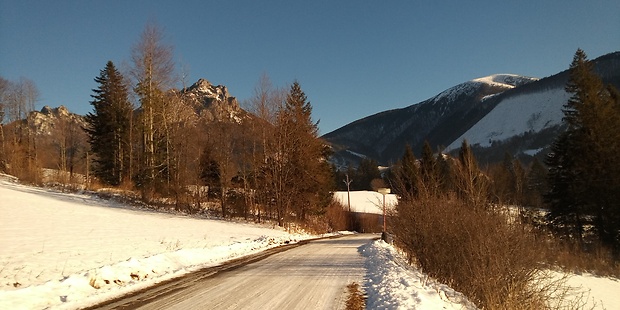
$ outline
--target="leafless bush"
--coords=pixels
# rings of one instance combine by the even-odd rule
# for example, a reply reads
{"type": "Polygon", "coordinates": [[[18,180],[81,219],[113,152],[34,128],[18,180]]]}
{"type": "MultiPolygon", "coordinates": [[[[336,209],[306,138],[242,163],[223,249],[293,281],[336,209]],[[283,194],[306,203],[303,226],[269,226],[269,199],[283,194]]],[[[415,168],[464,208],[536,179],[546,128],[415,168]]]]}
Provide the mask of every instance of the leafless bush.
{"type": "Polygon", "coordinates": [[[350,226],[351,218],[350,213],[346,211],[343,205],[336,201],[332,201],[328,206],[326,212],[326,219],[327,223],[332,231],[337,231],[348,230],[350,226]]]}
{"type": "Polygon", "coordinates": [[[404,249],[411,261],[415,263],[428,274],[462,292],[480,307],[490,309],[548,309],[552,294],[556,289],[557,283],[546,278],[541,272],[542,253],[532,234],[525,230],[523,225],[509,222],[504,215],[484,208],[473,207],[466,202],[453,196],[420,199],[399,205],[399,215],[393,225],[397,244],[404,249]]]}

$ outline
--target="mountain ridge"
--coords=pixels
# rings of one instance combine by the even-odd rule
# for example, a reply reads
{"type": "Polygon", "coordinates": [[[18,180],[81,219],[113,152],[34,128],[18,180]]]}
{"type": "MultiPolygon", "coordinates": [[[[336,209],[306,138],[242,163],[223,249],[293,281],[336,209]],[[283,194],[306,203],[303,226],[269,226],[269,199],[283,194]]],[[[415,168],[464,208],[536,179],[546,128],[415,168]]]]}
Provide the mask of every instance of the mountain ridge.
{"type": "MultiPolygon", "coordinates": [[[[561,93],[568,80],[568,69],[541,79],[510,74],[498,74],[470,80],[447,89],[437,95],[418,103],[402,108],[383,111],[352,122],[322,136],[332,147],[335,153],[333,161],[336,165],[342,167],[351,163],[356,164],[361,159],[359,155],[375,159],[382,165],[393,163],[401,157],[407,143],[418,155],[424,141],[428,141],[435,150],[442,151],[448,146],[447,151],[454,151],[464,139],[476,138],[472,144],[477,144],[481,148],[488,148],[509,140],[514,137],[543,131],[546,135],[545,142],[537,142],[539,146],[547,146],[552,142],[554,134],[549,132],[558,131],[561,123],[561,107],[567,98],[561,93]],[[472,128],[481,132],[493,133],[493,126],[482,127],[476,124],[491,123],[487,117],[495,118],[495,122],[500,124],[517,120],[511,119],[518,115],[519,126],[527,128],[529,123],[531,130],[505,130],[489,136],[474,132],[472,128]],[[500,118],[497,107],[506,106],[506,101],[525,95],[530,95],[529,101],[536,103],[526,111],[517,109],[505,112],[500,118]],[[524,121],[522,113],[528,113],[524,121]]],[[[620,87],[620,52],[614,52],[594,59],[595,69],[605,82],[620,87]]],[[[532,149],[527,145],[522,145],[510,151],[516,155],[532,149]]],[[[522,99],[516,106],[525,107],[522,99]]],[[[497,150],[502,156],[504,152],[497,150]]]]}

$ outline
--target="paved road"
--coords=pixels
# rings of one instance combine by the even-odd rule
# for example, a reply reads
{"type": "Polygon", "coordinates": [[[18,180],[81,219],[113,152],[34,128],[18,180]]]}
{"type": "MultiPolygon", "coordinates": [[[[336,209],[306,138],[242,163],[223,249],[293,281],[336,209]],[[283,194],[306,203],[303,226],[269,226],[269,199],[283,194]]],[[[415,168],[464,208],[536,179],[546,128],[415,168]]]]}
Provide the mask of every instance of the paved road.
{"type": "Polygon", "coordinates": [[[143,292],[144,297],[133,296],[134,303],[121,305],[121,308],[156,309],[343,309],[347,297],[346,286],[352,282],[362,283],[365,273],[363,257],[358,253],[358,248],[372,240],[377,235],[355,235],[340,238],[319,240],[272,255],[263,260],[231,270],[220,272],[213,276],[189,279],[192,284],[187,286],[187,281],[180,288],[173,284],[164,293],[143,292]]]}

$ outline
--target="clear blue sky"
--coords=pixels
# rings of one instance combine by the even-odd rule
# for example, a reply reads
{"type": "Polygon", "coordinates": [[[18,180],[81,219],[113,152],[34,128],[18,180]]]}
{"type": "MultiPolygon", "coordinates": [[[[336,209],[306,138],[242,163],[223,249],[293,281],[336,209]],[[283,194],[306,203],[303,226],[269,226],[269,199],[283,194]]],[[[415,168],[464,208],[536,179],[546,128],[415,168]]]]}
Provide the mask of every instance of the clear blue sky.
{"type": "Polygon", "coordinates": [[[110,59],[120,68],[129,64],[131,47],[138,39],[147,22],[154,21],[164,30],[166,42],[174,46],[174,60],[190,73],[189,84],[203,77],[215,84],[223,84],[241,101],[250,97],[260,76],[265,72],[276,86],[285,86],[297,78],[313,106],[313,118],[320,121],[321,134],[326,133],[353,121],[375,113],[417,103],[461,82],[496,73],[511,73],[537,77],[549,76],[567,68],[576,49],[580,46],[591,59],[620,49],[620,1],[572,1],[315,1],[50,1],[0,0],[0,76],[10,80],[26,77],[34,81],[41,93],[37,107],[66,105],[72,112],[84,114],[92,110],[89,101],[96,84],[93,80],[110,59]]]}

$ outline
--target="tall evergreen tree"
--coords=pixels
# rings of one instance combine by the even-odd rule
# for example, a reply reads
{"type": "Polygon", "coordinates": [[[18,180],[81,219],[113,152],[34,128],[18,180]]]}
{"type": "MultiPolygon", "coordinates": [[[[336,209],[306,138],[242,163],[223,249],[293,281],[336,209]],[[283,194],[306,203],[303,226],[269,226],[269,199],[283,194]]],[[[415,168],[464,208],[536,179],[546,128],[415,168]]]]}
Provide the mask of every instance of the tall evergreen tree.
{"type": "Polygon", "coordinates": [[[537,208],[542,208],[543,199],[543,195],[547,192],[547,176],[548,172],[546,167],[535,157],[528,171],[526,176],[525,193],[525,205],[537,208]]]}
{"type": "Polygon", "coordinates": [[[296,80],[292,85],[286,97],[284,107],[279,111],[276,122],[278,146],[272,160],[272,166],[276,167],[275,173],[271,178],[278,205],[278,216],[282,224],[282,217],[293,215],[300,221],[304,221],[307,215],[317,214],[323,211],[325,206],[330,200],[329,193],[331,189],[331,171],[327,161],[328,149],[325,144],[318,136],[318,123],[312,122],[312,106],[296,80]]]}
{"type": "Polygon", "coordinates": [[[418,186],[419,186],[420,173],[417,160],[411,146],[407,143],[403,156],[396,165],[396,170],[394,174],[393,187],[395,187],[395,192],[399,194],[404,200],[412,200],[418,196],[419,190],[418,186]]]}
{"type": "Polygon", "coordinates": [[[442,181],[439,174],[437,159],[435,157],[432,149],[428,141],[425,141],[422,151],[422,155],[421,159],[420,170],[422,184],[420,184],[420,187],[423,187],[429,195],[434,196],[438,195],[441,189],[442,185],[442,181]]]}
{"type": "Polygon", "coordinates": [[[570,77],[565,90],[572,95],[564,107],[565,121],[569,128],[557,140],[547,162],[550,168],[550,191],[546,197],[551,210],[550,215],[555,222],[567,227],[569,231],[577,231],[580,239],[585,219],[593,219],[593,224],[600,241],[613,247],[620,251],[620,180],[618,176],[620,172],[620,165],[616,159],[620,144],[620,107],[615,90],[611,86],[605,87],[600,78],[594,73],[593,65],[582,50],[578,49],[570,66],[570,77]]]}
{"type": "Polygon", "coordinates": [[[112,61],[108,61],[105,67],[95,79],[99,86],[93,92],[91,104],[94,110],[86,115],[87,126],[85,130],[88,135],[92,152],[95,155],[93,173],[104,182],[111,185],[118,185],[129,178],[130,146],[130,133],[132,106],[128,99],[128,91],[122,75],[115,67],[112,61]]]}
{"type": "Polygon", "coordinates": [[[358,166],[355,174],[355,178],[353,182],[354,186],[356,190],[373,190],[371,184],[372,180],[381,178],[381,174],[378,168],[378,164],[376,160],[368,158],[363,158],[358,166]]]}

